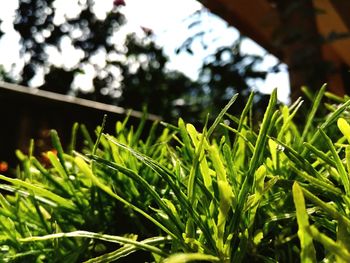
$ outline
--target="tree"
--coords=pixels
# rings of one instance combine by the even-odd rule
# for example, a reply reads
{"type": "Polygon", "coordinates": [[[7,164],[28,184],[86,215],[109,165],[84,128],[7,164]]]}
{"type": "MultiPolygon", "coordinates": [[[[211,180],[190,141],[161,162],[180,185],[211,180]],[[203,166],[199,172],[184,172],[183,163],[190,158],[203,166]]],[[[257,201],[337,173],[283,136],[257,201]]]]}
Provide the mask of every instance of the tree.
{"type": "MultiPolygon", "coordinates": [[[[161,48],[152,41],[152,30],[143,27],[144,35],[140,36],[134,34],[128,35],[125,39],[118,33],[121,27],[126,23],[126,19],[120,11],[120,6],[125,5],[124,0],[115,0],[104,17],[98,17],[95,12],[95,0],[80,0],[75,2],[79,11],[73,15],[60,16],[56,0],[20,0],[14,25],[15,30],[21,35],[21,54],[26,60],[18,83],[29,86],[33,79],[40,71],[44,72],[44,82],[39,88],[64,94],[68,94],[140,110],[146,105],[149,112],[161,115],[167,120],[175,119],[180,115],[186,119],[192,121],[205,118],[206,112],[210,111],[213,118],[221,106],[236,92],[242,92],[244,98],[248,93],[244,90],[249,90],[248,78],[264,78],[265,73],[255,69],[259,61],[258,57],[241,55],[238,42],[231,47],[224,47],[218,50],[208,62],[203,65],[199,81],[193,81],[180,72],[167,70],[166,65],[168,59],[161,48]],[[62,54],[69,48],[74,51],[78,58],[73,65],[59,64],[49,56],[53,53],[62,54]],[[82,84],[77,81],[83,74],[88,75],[84,71],[89,67],[94,69],[92,80],[93,92],[87,92],[82,89],[82,84]],[[96,56],[102,57],[103,63],[95,63],[96,56]],[[230,53],[228,61],[221,55],[230,53]]],[[[190,52],[190,48],[185,49],[190,52]]]]}

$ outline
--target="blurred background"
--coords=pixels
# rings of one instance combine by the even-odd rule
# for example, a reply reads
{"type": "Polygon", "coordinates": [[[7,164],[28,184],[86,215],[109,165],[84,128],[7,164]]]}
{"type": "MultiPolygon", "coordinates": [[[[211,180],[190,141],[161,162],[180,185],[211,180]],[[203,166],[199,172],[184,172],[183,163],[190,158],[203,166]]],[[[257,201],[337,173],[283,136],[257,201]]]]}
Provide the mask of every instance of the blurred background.
{"type": "Polygon", "coordinates": [[[84,123],[91,129],[101,122],[103,113],[108,113],[112,128],[115,119],[123,119],[127,109],[133,109],[132,119],[137,120],[143,111],[147,111],[151,120],[160,119],[175,123],[178,117],[194,123],[203,123],[208,113],[212,119],[235,93],[240,93],[239,99],[232,108],[230,113],[239,112],[251,91],[256,92],[255,106],[258,111],[266,105],[268,92],[277,87],[279,100],[284,103],[289,103],[299,96],[301,86],[306,85],[314,92],[327,82],[331,91],[339,95],[349,92],[350,41],[349,37],[350,19],[350,2],[341,0],[234,0],[176,0],[113,0],[98,1],[90,0],[28,0],[10,1],[0,0],[1,5],[0,14],[0,109],[3,126],[0,135],[0,162],[11,162],[15,159],[13,150],[28,148],[29,138],[34,138],[39,152],[49,149],[49,130],[53,128],[59,131],[63,141],[69,139],[71,126],[76,121],[84,123]]]}

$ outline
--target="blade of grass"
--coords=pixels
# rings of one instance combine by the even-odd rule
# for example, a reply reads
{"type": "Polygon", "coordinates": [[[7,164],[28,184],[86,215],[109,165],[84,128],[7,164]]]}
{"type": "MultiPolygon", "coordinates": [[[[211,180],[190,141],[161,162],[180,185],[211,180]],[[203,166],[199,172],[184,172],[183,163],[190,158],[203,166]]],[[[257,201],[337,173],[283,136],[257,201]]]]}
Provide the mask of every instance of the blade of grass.
{"type": "Polygon", "coordinates": [[[322,233],[314,226],[310,226],[309,231],[314,239],[321,243],[327,250],[334,254],[338,257],[344,260],[344,262],[350,262],[350,253],[346,248],[346,247],[339,244],[326,235],[322,233]]]}
{"type": "Polygon", "coordinates": [[[180,118],[179,118],[178,122],[179,132],[181,136],[182,140],[182,144],[183,143],[185,147],[184,148],[185,153],[183,154],[187,154],[189,156],[193,156],[194,154],[194,150],[191,144],[191,140],[187,130],[186,131],[186,126],[184,121],[180,118]]]}
{"type": "MultiPolygon", "coordinates": [[[[312,138],[309,142],[311,144],[312,144],[317,140],[320,135],[320,130],[326,130],[326,128],[337,120],[340,116],[350,105],[350,99],[343,104],[339,107],[324,121],[320,127],[320,129],[316,130],[316,134],[315,132],[312,138]]],[[[306,152],[305,148],[302,154],[304,157],[306,153],[306,152]]]]}
{"type": "Polygon", "coordinates": [[[129,110],[126,112],[126,116],[123,121],[123,122],[118,121],[117,123],[116,121],[116,125],[115,129],[117,137],[121,132],[123,132],[125,129],[126,125],[130,118],[132,111],[133,110],[129,110]]]}
{"type": "MultiPolygon", "coordinates": [[[[125,257],[139,250],[139,248],[134,245],[128,244],[120,248],[115,251],[93,258],[89,259],[83,263],[106,263],[113,262],[123,257],[125,257]]],[[[140,242],[140,243],[154,246],[161,245],[162,245],[170,241],[169,238],[165,237],[152,237],[138,242],[140,242]]]]}
{"type": "Polygon", "coordinates": [[[24,261],[19,261],[20,259],[25,260],[24,257],[43,254],[49,254],[49,252],[53,252],[53,249],[41,249],[37,250],[32,250],[25,252],[20,253],[16,253],[16,255],[5,255],[4,258],[1,259],[5,261],[3,262],[26,262],[24,261]]]}
{"type": "MultiPolygon", "coordinates": [[[[245,134],[242,134],[242,129],[244,128],[249,131],[249,127],[246,124],[246,119],[249,112],[252,107],[254,98],[254,93],[252,92],[249,97],[247,102],[243,110],[239,120],[238,119],[237,135],[234,141],[232,148],[232,154],[234,159],[239,158],[243,161],[241,165],[243,165],[244,159],[244,145],[241,139],[245,140],[245,134]],[[241,148],[242,151],[238,151],[238,148],[241,148]],[[242,135],[243,136],[242,138],[238,138],[242,135]]],[[[231,120],[234,120],[235,117],[233,116],[228,115],[231,120]]],[[[231,129],[231,127],[226,126],[226,128],[231,129]]],[[[236,130],[232,129],[233,133],[234,132],[236,130]]],[[[248,146],[250,146],[249,144],[248,142],[248,146]]],[[[252,147],[249,148],[253,149],[252,147]]]]}
{"type": "Polygon", "coordinates": [[[313,243],[313,239],[307,230],[310,228],[309,221],[309,217],[306,210],[305,201],[301,187],[295,182],[292,190],[293,194],[293,198],[296,210],[296,214],[298,226],[298,235],[300,242],[301,249],[300,258],[301,262],[306,262],[304,263],[312,262],[316,262],[316,252],[313,243]]]}
{"type": "Polygon", "coordinates": [[[34,167],[39,170],[42,175],[50,182],[52,183],[52,184],[55,188],[56,189],[62,192],[63,196],[67,197],[70,196],[69,191],[57,180],[56,180],[54,175],[44,168],[38,160],[34,157],[32,157],[32,161],[31,161],[34,167]]]}
{"type": "Polygon", "coordinates": [[[339,118],[337,122],[337,125],[342,134],[345,136],[349,144],[350,142],[350,126],[346,120],[342,118],[339,118]]]}
{"type": "Polygon", "coordinates": [[[58,134],[56,130],[51,130],[51,132],[50,133],[53,146],[57,151],[57,156],[66,174],[68,172],[67,168],[65,164],[64,153],[60,140],[58,134]]]}
{"type": "Polygon", "coordinates": [[[38,203],[36,199],[32,197],[31,200],[32,198],[32,203],[33,203],[38,216],[42,227],[45,229],[46,233],[50,233],[51,232],[50,227],[48,223],[43,214],[42,210],[40,208],[38,203]]]}
{"type": "Polygon", "coordinates": [[[43,188],[18,179],[14,179],[6,177],[7,176],[0,175],[0,179],[11,183],[14,185],[20,186],[28,189],[32,191],[33,191],[33,193],[38,195],[49,199],[57,203],[57,204],[66,208],[73,209],[74,211],[75,207],[75,206],[73,202],[55,194],[43,188]]]}
{"type": "Polygon", "coordinates": [[[139,123],[135,133],[133,137],[132,138],[130,145],[131,146],[135,145],[139,140],[145,125],[147,118],[147,114],[145,110],[147,109],[144,109],[143,114],[141,118],[141,119],[140,123],[139,123]]]}
{"type": "Polygon", "coordinates": [[[107,116],[108,115],[104,114],[102,123],[101,128],[99,131],[97,139],[93,147],[92,151],[92,155],[95,155],[96,153],[97,148],[100,142],[103,131],[104,130],[107,118],[107,116]]]}
{"type": "Polygon", "coordinates": [[[57,156],[51,151],[50,151],[46,154],[52,165],[56,170],[61,177],[66,179],[68,178],[67,171],[59,160],[57,156]]]}
{"type": "Polygon", "coordinates": [[[196,151],[191,167],[188,181],[187,194],[189,201],[194,205],[195,199],[195,176],[198,172],[198,166],[202,175],[204,184],[207,189],[212,193],[212,181],[211,176],[209,173],[209,167],[206,158],[204,154],[204,150],[208,147],[206,140],[205,127],[203,134],[197,132],[193,125],[186,125],[187,130],[190,137],[195,147],[195,151],[196,151]]]}
{"type": "Polygon", "coordinates": [[[70,143],[68,147],[68,152],[71,156],[72,155],[74,150],[75,150],[76,146],[76,142],[77,134],[79,126],[79,125],[76,121],[73,125],[71,133],[71,139],[70,143]]]}
{"type": "Polygon", "coordinates": [[[94,143],[91,137],[89,132],[88,131],[88,130],[84,124],[80,124],[80,129],[82,133],[83,137],[84,137],[90,150],[92,150],[94,146],[94,143]]]}
{"type": "Polygon", "coordinates": [[[321,208],[326,212],[333,218],[337,220],[340,220],[344,222],[344,224],[346,224],[349,229],[350,227],[350,219],[346,216],[343,215],[339,212],[331,205],[327,203],[326,203],[319,198],[303,187],[302,186],[302,190],[305,197],[306,198],[313,203],[321,208]]]}
{"type": "Polygon", "coordinates": [[[336,95],[330,92],[325,92],[325,96],[328,98],[333,100],[338,103],[343,103],[345,102],[344,98],[336,95]]]}
{"type": "Polygon", "coordinates": [[[210,128],[208,129],[207,138],[210,138],[211,135],[217,126],[220,122],[227,111],[230,108],[237,98],[239,94],[238,93],[234,95],[221,111],[216,118],[214,122],[210,128]]]}
{"type": "Polygon", "coordinates": [[[291,170],[295,172],[296,174],[309,182],[316,187],[323,191],[329,192],[334,194],[338,196],[342,196],[342,191],[333,185],[325,182],[307,174],[307,173],[298,169],[295,165],[291,164],[290,166],[291,170]]]}
{"type": "Polygon", "coordinates": [[[301,142],[304,142],[305,139],[307,134],[308,134],[313,121],[316,113],[318,109],[322,99],[325,93],[326,87],[327,89],[327,84],[324,84],[319,91],[316,97],[313,101],[312,107],[311,110],[306,119],[307,120],[301,137],[301,142]]]}
{"type": "Polygon", "coordinates": [[[309,149],[309,150],[326,163],[331,166],[335,168],[336,167],[336,163],[326,154],[319,150],[317,148],[310,144],[306,142],[304,142],[303,145],[309,149]]]}
{"type": "MultiPolygon", "coordinates": [[[[341,246],[348,251],[350,251],[350,236],[349,231],[346,225],[343,221],[339,220],[338,222],[337,237],[337,243],[341,246]]],[[[338,255],[337,262],[341,262],[341,259],[338,255]]],[[[343,262],[345,263],[345,261],[343,262]]]]}
{"type": "Polygon", "coordinates": [[[165,251],[158,248],[154,246],[131,239],[124,237],[97,233],[86,231],[72,231],[74,232],[62,233],[58,233],[42,236],[36,236],[24,238],[19,239],[19,241],[24,243],[29,242],[42,241],[55,239],[62,238],[88,238],[101,240],[114,243],[125,244],[129,244],[134,246],[140,249],[154,253],[163,257],[167,257],[169,255],[165,251]]]}
{"type": "Polygon", "coordinates": [[[194,261],[202,261],[219,262],[220,260],[219,258],[214,256],[200,253],[176,253],[178,254],[174,254],[164,260],[163,263],[184,263],[194,261]]]}
{"type": "MultiPolygon", "coordinates": [[[[301,99],[300,101],[296,106],[292,112],[290,114],[290,110],[287,106],[283,106],[282,109],[282,116],[283,122],[282,126],[279,131],[277,137],[280,141],[282,139],[292,122],[293,119],[301,106],[302,106],[303,102],[301,99]]],[[[276,123],[279,123],[279,119],[278,117],[276,123]]]]}
{"type": "Polygon", "coordinates": [[[308,173],[317,179],[326,183],[330,185],[332,185],[331,181],[330,181],[325,177],[318,172],[309,162],[309,161],[300,154],[294,149],[286,144],[274,138],[270,138],[274,140],[280,145],[281,151],[283,151],[286,155],[297,167],[301,167],[308,173]]]}
{"type": "MultiPolygon", "coordinates": [[[[0,184],[0,189],[13,193],[17,193],[22,196],[26,198],[27,198],[33,194],[29,192],[24,190],[19,189],[16,187],[6,184],[0,184]]],[[[41,196],[36,195],[33,197],[41,202],[46,204],[52,207],[57,207],[57,203],[56,203],[51,200],[41,196]]]]}
{"type": "Polygon", "coordinates": [[[321,135],[326,142],[327,145],[330,150],[334,160],[336,164],[336,168],[339,174],[345,190],[346,195],[349,196],[350,194],[350,182],[348,173],[346,171],[341,159],[340,158],[331,140],[325,133],[321,128],[319,131],[321,135]]]}

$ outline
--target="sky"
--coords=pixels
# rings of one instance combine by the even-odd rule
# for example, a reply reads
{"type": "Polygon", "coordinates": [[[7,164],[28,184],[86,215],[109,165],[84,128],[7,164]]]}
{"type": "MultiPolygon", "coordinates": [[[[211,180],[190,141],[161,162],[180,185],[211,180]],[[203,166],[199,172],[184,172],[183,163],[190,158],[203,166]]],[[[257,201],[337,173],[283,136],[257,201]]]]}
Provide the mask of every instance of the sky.
{"type": "MultiPolygon", "coordinates": [[[[149,0],[145,1],[135,0],[125,0],[126,5],[120,9],[125,15],[128,21],[127,25],[123,29],[125,34],[129,32],[141,32],[141,27],[146,27],[153,31],[156,43],[164,48],[165,53],[170,57],[169,69],[175,69],[183,72],[194,80],[198,75],[198,71],[204,59],[222,45],[229,45],[238,37],[239,33],[235,28],[228,26],[226,22],[209,12],[205,12],[201,17],[201,27],[212,32],[206,36],[207,43],[211,43],[206,50],[203,48],[199,41],[193,43],[194,56],[184,52],[175,55],[175,49],[179,47],[194,31],[188,28],[190,21],[189,17],[198,10],[202,8],[201,4],[194,0],[149,0]]],[[[277,87],[279,100],[288,103],[290,90],[287,70],[284,70],[277,74],[268,74],[267,79],[262,82],[254,83],[262,93],[270,93],[273,89],[277,87]]],[[[19,37],[14,30],[0,41],[0,62],[5,65],[6,69],[10,69],[14,62],[19,63],[19,68],[21,68],[21,64],[18,51],[15,47],[18,42],[19,37]],[[6,50],[6,52],[1,52],[1,50],[6,50]]],[[[268,53],[254,42],[250,40],[244,40],[241,51],[252,54],[258,54],[264,56],[262,67],[267,69],[275,65],[278,60],[273,56],[268,53]]],[[[17,6],[17,1],[0,0],[0,17],[14,17],[14,11],[17,6]]],[[[65,14],[74,16],[77,7],[74,1],[70,1],[68,6],[66,0],[56,0],[56,4],[62,11],[62,18],[65,12],[65,14]]],[[[112,1],[97,1],[95,13],[103,18],[105,11],[112,7],[112,1]]],[[[70,58],[70,63],[74,64],[74,60],[79,59],[80,54],[69,50],[68,43],[65,56],[70,58]]],[[[67,59],[60,57],[52,53],[53,58],[58,64],[66,63],[67,59]]],[[[12,28],[11,19],[6,19],[1,27],[9,29],[12,28]]],[[[43,81],[38,78],[38,82],[43,81]]],[[[86,69],[87,72],[92,69],[86,69]]]]}
{"type": "MultiPolygon", "coordinates": [[[[216,41],[209,41],[213,46],[205,50],[197,42],[197,47],[194,51],[196,55],[192,56],[185,52],[175,55],[174,50],[181,45],[186,38],[192,34],[188,27],[188,17],[196,11],[202,8],[201,4],[194,0],[149,0],[145,1],[133,0],[126,0],[126,6],[122,9],[126,16],[131,27],[138,28],[142,26],[152,29],[156,36],[156,40],[159,45],[163,46],[166,52],[171,58],[170,68],[180,70],[186,73],[189,77],[196,78],[198,75],[198,70],[204,58],[213,52],[217,47],[231,44],[239,36],[239,32],[233,27],[228,25],[225,21],[209,12],[205,15],[201,27],[212,30],[210,38],[216,41]]],[[[282,72],[268,75],[265,81],[257,83],[259,90],[264,93],[270,93],[274,88],[278,88],[278,99],[286,103],[289,103],[290,88],[287,70],[282,70],[282,72]]],[[[269,53],[253,41],[246,39],[242,45],[242,51],[248,54],[258,54],[265,57],[261,67],[266,69],[271,67],[277,63],[278,59],[269,53]]],[[[282,68],[286,69],[286,65],[282,65],[282,68]]]]}

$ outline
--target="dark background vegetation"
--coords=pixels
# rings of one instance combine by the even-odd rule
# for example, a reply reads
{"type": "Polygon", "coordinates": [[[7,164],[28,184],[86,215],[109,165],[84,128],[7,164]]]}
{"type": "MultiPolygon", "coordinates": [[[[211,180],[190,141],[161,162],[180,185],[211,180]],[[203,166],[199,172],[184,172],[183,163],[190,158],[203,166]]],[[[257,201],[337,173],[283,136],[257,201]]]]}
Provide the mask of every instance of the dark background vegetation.
{"type": "MultiPolygon", "coordinates": [[[[88,0],[85,4],[81,3],[81,12],[77,17],[70,19],[61,24],[54,24],[55,10],[53,6],[54,0],[20,0],[14,27],[21,37],[21,55],[28,57],[26,61],[20,76],[14,76],[9,72],[3,72],[3,78],[8,81],[14,82],[27,86],[40,69],[44,69],[44,82],[40,89],[71,95],[139,110],[146,106],[149,112],[160,115],[167,121],[175,120],[180,116],[189,121],[203,120],[209,111],[213,118],[222,106],[238,91],[242,94],[239,104],[235,104],[238,110],[244,103],[244,98],[248,95],[250,88],[247,82],[251,79],[264,79],[267,72],[259,70],[257,66],[262,58],[257,56],[249,55],[243,55],[240,49],[240,38],[233,45],[220,48],[204,63],[200,71],[200,76],[198,80],[192,80],[181,72],[168,70],[166,66],[168,59],[161,48],[154,43],[151,29],[144,28],[144,37],[139,37],[134,34],[130,34],[125,41],[125,49],[118,50],[117,45],[111,41],[111,37],[126,23],[127,19],[120,11],[120,6],[124,5],[125,1],[114,1],[114,7],[108,13],[104,20],[98,19],[91,9],[94,1],[88,0]],[[70,68],[56,66],[48,61],[47,47],[60,47],[61,40],[68,37],[75,48],[83,51],[84,56],[76,65],[70,68]],[[72,84],[75,77],[82,72],[83,65],[92,64],[91,57],[99,53],[103,52],[107,66],[100,68],[95,65],[96,75],[93,80],[94,90],[88,93],[72,89],[72,84]],[[119,61],[112,58],[111,54],[118,54],[126,57],[126,61],[119,61]],[[116,67],[120,73],[121,77],[114,74],[116,67]],[[116,85],[116,81],[121,81],[121,85],[116,85]]],[[[191,46],[193,39],[202,37],[210,32],[201,32],[186,40],[177,52],[193,53],[191,46]]],[[[191,26],[200,24],[200,14],[192,16],[193,22],[191,26]]],[[[209,42],[202,45],[210,45],[209,42]]]]}

